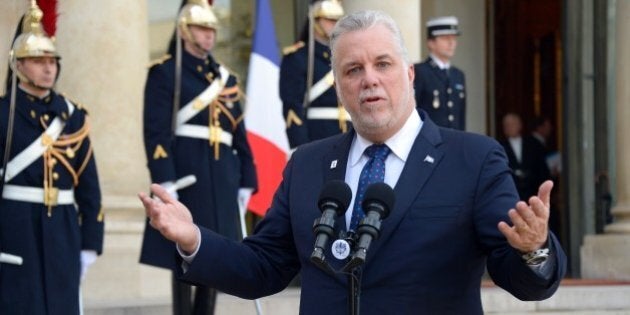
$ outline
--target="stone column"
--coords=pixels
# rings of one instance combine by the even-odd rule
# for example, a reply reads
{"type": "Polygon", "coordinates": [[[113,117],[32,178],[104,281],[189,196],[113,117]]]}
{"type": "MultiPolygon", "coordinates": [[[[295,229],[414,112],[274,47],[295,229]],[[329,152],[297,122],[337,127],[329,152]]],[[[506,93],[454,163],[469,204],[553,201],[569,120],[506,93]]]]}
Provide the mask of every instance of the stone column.
{"type": "Polygon", "coordinates": [[[630,131],[630,127],[627,123],[630,119],[630,109],[627,105],[630,101],[630,92],[627,87],[627,83],[630,78],[630,44],[627,40],[626,32],[630,26],[630,1],[616,1],[616,37],[615,41],[616,49],[615,57],[616,67],[616,105],[615,109],[616,125],[617,196],[617,201],[615,206],[612,210],[615,222],[605,227],[605,235],[586,235],[581,251],[582,265],[582,278],[604,278],[622,280],[630,280],[630,240],[630,145],[627,136],[630,131]]]}
{"type": "Polygon", "coordinates": [[[106,208],[114,203],[128,202],[127,198],[134,199],[133,206],[139,208],[135,195],[140,189],[146,189],[148,182],[148,175],[142,141],[142,113],[143,89],[147,71],[148,57],[148,23],[146,1],[92,1],[68,0],[58,2],[59,16],[57,34],[57,46],[62,58],[61,73],[57,88],[60,92],[64,92],[72,99],[84,104],[90,114],[92,125],[91,136],[93,140],[103,195],[106,208]]]}
{"type": "Polygon", "coordinates": [[[627,137],[630,132],[630,125],[627,123],[630,119],[630,108],[627,103],[630,103],[630,91],[627,85],[630,79],[630,44],[627,39],[626,31],[630,28],[630,2],[626,1],[617,1],[616,20],[616,77],[616,148],[617,174],[617,201],[615,206],[612,210],[615,222],[605,227],[605,233],[619,233],[630,234],[630,144],[627,137]]]}
{"type": "Polygon", "coordinates": [[[420,31],[423,29],[421,25],[421,0],[407,0],[393,1],[371,0],[344,0],[342,4],[347,14],[355,11],[368,9],[373,10],[381,10],[392,16],[400,28],[402,33],[404,42],[409,54],[409,59],[414,62],[420,59],[420,31]]]}
{"type": "Polygon", "coordinates": [[[7,70],[9,62],[9,53],[17,25],[21,17],[26,11],[29,5],[29,2],[21,0],[3,0],[3,2],[0,6],[0,28],[3,32],[0,32],[0,95],[4,95],[5,93],[7,70]]]}
{"type": "Polygon", "coordinates": [[[60,79],[57,86],[58,91],[66,93],[68,97],[85,105],[90,115],[92,127],[91,134],[99,173],[105,216],[105,241],[103,254],[90,269],[82,286],[84,301],[88,307],[96,302],[105,304],[136,300],[145,297],[159,297],[169,300],[170,288],[170,273],[164,269],[146,267],[138,263],[139,253],[144,225],[144,211],[136,195],[139,191],[148,189],[149,179],[142,136],[143,93],[149,59],[147,1],[108,0],[104,1],[65,0],[58,2],[57,48],[62,57],[60,79]]]}

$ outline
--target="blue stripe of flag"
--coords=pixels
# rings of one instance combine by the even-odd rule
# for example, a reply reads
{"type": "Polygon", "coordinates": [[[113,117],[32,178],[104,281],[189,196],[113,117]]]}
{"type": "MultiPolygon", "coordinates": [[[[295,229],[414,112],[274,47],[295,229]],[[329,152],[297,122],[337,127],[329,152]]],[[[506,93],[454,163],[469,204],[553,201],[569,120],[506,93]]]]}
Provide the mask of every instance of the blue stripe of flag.
{"type": "Polygon", "coordinates": [[[257,16],[256,25],[253,43],[253,52],[267,59],[279,67],[280,61],[280,57],[278,52],[275,31],[271,9],[268,0],[257,0],[257,16]]]}

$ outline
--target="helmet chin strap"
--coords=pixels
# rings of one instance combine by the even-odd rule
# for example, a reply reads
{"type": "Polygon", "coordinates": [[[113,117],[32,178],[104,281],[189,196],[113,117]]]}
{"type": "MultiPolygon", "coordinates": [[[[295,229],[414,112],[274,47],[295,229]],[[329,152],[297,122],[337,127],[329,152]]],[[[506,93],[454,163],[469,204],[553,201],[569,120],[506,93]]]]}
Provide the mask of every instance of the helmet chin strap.
{"type": "Polygon", "coordinates": [[[23,82],[27,85],[31,85],[29,86],[39,89],[46,90],[50,90],[54,88],[52,87],[47,87],[40,85],[37,84],[33,81],[29,81],[27,82],[23,82]]]}
{"type": "Polygon", "coordinates": [[[188,24],[181,23],[180,25],[180,29],[182,33],[182,38],[190,43],[201,52],[206,56],[210,54],[210,51],[205,49],[197,42],[188,28],[188,24]]]}
{"type": "Polygon", "coordinates": [[[329,41],[329,36],[323,29],[320,24],[316,21],[315,22],[313,26],[315,33],[327,42],[329,41]]]}
{"type": "Polygon", "coordinates": [[[19,82],[27,86],[33,87],[33,88],[45,90],[49,90],[53,89],[54,85],[50,87],[43,86],[38,84],[33,80],[30,79],[24,74],[19,71],[16,71],[16,74],[19,79],[19,82]]]}
{"type": "Polygon", "coordinates": [[[210,51],[207,50],[202,47],[198,42],[193,39],[192,44],[201,52],[206,56],[210,54],[210,51]]]}

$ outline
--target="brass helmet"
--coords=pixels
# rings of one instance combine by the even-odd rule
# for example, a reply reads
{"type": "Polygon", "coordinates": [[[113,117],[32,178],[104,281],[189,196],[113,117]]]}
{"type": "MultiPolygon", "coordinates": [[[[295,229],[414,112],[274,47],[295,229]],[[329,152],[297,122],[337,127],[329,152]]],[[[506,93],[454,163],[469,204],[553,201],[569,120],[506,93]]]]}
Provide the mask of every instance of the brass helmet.
{"type": "Polygon", "coordinates": [[[52,56],[50,57],[61,58],[58,54],[53,41],[44,31],[41,22],[43,16],[43,12],[37,5],[35,0],[32,0],[30,7],[24,17],[22,24],[22,32],[15,40],[10,54],[12,59],[17,59],[29,57],[35,57],[52,56]]]}
{"type": "Polygon", "coordinates": [[[188,0],[186,5],[180,10],[179,17],[179,22],[182,27],[187,29],[187,25],[195,25],[210,28],[217,30],[219,28],[219,24],[218,20],[211,7],[206,0],[188,0]]]}
{"type": "Polygon", "coordinates": [[[344,15],[344,11],[339,0],[323,0],[313,3],[313,18],[324,18],[334,20],[339,20],[344,15]]]}

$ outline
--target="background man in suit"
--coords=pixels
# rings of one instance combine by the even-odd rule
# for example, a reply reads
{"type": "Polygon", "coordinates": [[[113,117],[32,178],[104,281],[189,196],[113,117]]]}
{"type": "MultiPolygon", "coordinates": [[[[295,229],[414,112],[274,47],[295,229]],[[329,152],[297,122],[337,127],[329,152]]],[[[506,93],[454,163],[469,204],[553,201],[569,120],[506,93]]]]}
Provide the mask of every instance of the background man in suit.
{"type": "MultiPolygon", "coordinates": [[[[144,124],[144,141],[151,179],[169,190],[172,195],[190,208],[196,223],[233,240],[241,239],[239,209],[245,210],[251,194],[257,186],[256,174],[251,152],[246,136],[240,99],[242,95],[236,77],[214,59],[210,52],[215,42],[218,20],[206,0],[189,0],[180,11],[177,25],[179,33],[170,52],[176,55],[172,58],[168,55],[155,62],[149,71],[145,91],[144,124]],[[190,175],[195,175],[196,183],[188,187],[178,187],[177,181],[190,175]]],[[[196,287],[194,293],[194,303],[191,299],[191,286],[173,278],[173,314],[213,314],[217,291],[204,285],[196,287]]],[[[175,270],[178,266],[174,244],[163,237],[147,224],[143,241],[140,262],[154,266],[175,270]]]]}
{"type": "Polygon", "coordinates": [[[464,73],[459,69],[451,65],[450,61],[454,56],[457,44],[457,38],[460,34],[457,18],[452,16],[433,18],[427,22],[427,45],[429,52],[429,57],[423,62],[414,65],[416,75],[414,84],[417,106],[428,113],[430,117],[437,125],[465,131],[466,115],[466,102],[465,79],[464,73]]]}
{"type": "Polygon", "coordinates": [[[310,6],[309,14],[311,23],[307,21],[298,42],[283,49],[284,56],[281,62],[279,88],[280,96],[283,103],[283,112],[286,122],[286,130],[290,146],[293,150],[299,145],[347,131],[350,126],[349,116],[337,99],[333,86],[334,82],[330,61],[329,35],[337,20],[345,14],[339,0],[320,0],[315,2],[310,6]]]}
{"type": "Polygon", "coordinates": [[[7,79],[7,95],[0,98],[0,171],[2,184],[0,188],[0,242],[3,252],[22,257],[22,265],[0,263],[0,314],[77,314],[81,313],[79,294],[80,281],[103,249],[104,217],[101,207],[101,194],[93,149],[89,136],[90,124],[86,110],[56,92],[54,88],[60,71],[59,55],[53,42],[41,24],[43,13],[33,0],[31,6],[24,17],[13,44],[9,75],[7,79]]]}
{"type": "Polygon", "coordinates": [[[546,162],[546,149],[533,135],[522,136],[522,121],[519,115],[514,113],[508,113],[503,117],[502,124],[505,139],[500,141],[506,152],[510,167],[513,171],[513,177],[521,199],[525,200],[537,192],[539,186],[546,180],[551,178],[550,172],[546,162]]]}
{"type": "MultiPolygon", "coordinates": [[[[183,279],[215,286],[228,293],[248,298],[272,294],[282,290],[297,272],[301,271],[302,283],[300,314],[343,314],[347,309],[348,274],[325,272],[309,261],[315,238],[312,232],[313,221],[321,215],[317,207],[318,194],[327,181],[338,179],[348,183],[356,197],[363,171],[375,160],[364,155],[374,147],[389,148],[384,155],[384,183],[394,187],[396,202],[388,218],[383,221],[379,238],[372,242],[364,264],[356,273],[361,293],[360,308],[364,314],[482,314],[480,283],[486,266],[495,283],[523,301],[546,299],[555,292],[565,272],[566,258],[556,238],[547,228],[551,182],[543,184],[537,197],[530,199],[531,203],[519,202],[503,150],[497,142],[487,137],[436,126],[426,113],[416,111],[413,91],[414,69],[407,56],[399,29],[390,17],[378,11],[362,11],[345,16],[336,25],[331,38],[333,68],[335,72],[337,93],[351,116],[356,130],[302,146],[293,153],[268,214],[258,225],[254,234],[240,243],[228,241],[207,230],[194,225],[187,210],[156,184],[151,187],[157,198],[153,199],[143,193],[139,195],[155,228],[177,243],[187,264],[183,279]]],[[[333,224],[336,232],[351,230],[352,204],[361,202],[353,199],[345,213],[333,224]]],[[[334,270],[345,264],[348,258],[336,259],[329,248],[324,248],[325,259],[334,270]]]]}

